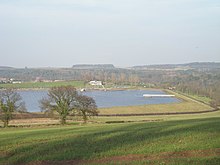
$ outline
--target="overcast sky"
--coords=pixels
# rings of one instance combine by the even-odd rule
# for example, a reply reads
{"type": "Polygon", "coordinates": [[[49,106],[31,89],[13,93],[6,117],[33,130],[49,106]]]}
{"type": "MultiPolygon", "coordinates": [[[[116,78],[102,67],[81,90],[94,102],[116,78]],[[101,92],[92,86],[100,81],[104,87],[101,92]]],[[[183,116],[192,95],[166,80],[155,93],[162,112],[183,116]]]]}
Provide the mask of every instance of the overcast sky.
{"type": "Polygon", "coordinates": [[[152,64],[200,62],[205,61],[216,62],[220,62],[220,0],[0,0],[0,66],[26,67],[70,67],[74,64],[87,64],[110,63],[122,67],[137,65],[152,64]]]}

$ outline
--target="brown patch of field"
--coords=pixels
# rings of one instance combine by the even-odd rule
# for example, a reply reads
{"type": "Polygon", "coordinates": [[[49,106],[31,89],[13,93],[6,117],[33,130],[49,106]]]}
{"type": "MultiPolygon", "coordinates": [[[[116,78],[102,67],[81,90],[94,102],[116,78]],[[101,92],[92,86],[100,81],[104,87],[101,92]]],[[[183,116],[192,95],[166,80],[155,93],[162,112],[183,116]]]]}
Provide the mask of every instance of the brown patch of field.
{"type": "Polygon", "coordinates": [[[133,154],[121,156],[116,156],[99,159],[89,160],[78,160],[58,161],[41,161],[31,162],[27,164],[30,165],[63,165],[63,164],[67,165],[71,165],[90,164],[97,164],[114,163],[118,164],[121,163],[128,163],[134,161],[142,161],[146,160],[151,161],[157,160],[162,161],[169,162],[170,159],[183,158],[194,158],[211,157],[220,156],[220,148],[216,148],[218,149],[200,150],[181,151],[179,152],[164,152],[156,154],[145,155],[141,154],[133,154]]]}
{"type": "Polygon", "coordinates": [[[22,125],[34,125],[49,124],[59,124],[59,120],[48,118],[31,118],[29,119],[17,119],[11,120],[9,124],[12,125],[17,125],[15,126],[22,125]]]}

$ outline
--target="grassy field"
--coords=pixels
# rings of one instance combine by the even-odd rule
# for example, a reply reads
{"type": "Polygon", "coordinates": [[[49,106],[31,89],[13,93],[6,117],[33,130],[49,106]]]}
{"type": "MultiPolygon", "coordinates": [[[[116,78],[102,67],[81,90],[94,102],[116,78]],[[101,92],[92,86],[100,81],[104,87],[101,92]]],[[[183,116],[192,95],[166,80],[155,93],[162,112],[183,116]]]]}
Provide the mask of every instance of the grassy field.
{"type": "Polygon", "coordinates": [[[212,109],[209,106],[200,104],[193,102],[183,102],[181,103],[166,104],[156,105],[147,105],[137,106],[121,107],[107,108],[103,108],[99,109],[101,115],[109,114],[130,114],[149,113],[161,113],[180,112],[195,112],[208,110],[212,109]]]}
{"type": "Polygon", "coordinates": [[[24,89],[37,88],[49,88],[57,86],[68,85],[72,85],[76,87],[77,88],[85,87],[84,86],[84,82],[82,81],[62,81],[58,82],[27,82],[19,84],[0,84],[0,88],[16,88],[20,89],[20,88],[24,89]]]}
{"type": "Polygon", "coordinates": [[[179,91],[177,92],[179,93],[186,96],[194,99],[197,100],[206,104],[209,104],[211,100],[211,98],[203,96],[201,96],[193,94],[183,93],[179,91]]]}
{"type": "Polygon", "coordinates": [[[213,112],[206,115],[193,117],[194,115],[177,118],[173,117],[165,121],[132,123],[114,124],[94,124],[80,125],[58,126],[27,128],[13,128],[1,129],[0,136],[0,164],[23,164],[27,163],[32,164],[115,164],[144,164],[148,163],[153,164],[216,164],[220,163],[220,112],[213,112]]]}
{"type": "MultiPolygon", "coordinates": [[[[197,114],[171,115],[138,116],[116,117],[94,117],[89,120],[88,124],[81,124],[80,119],[76,118],[68,121],[68,125],[64,126],[58,125],[58,120],[45,118],[39,119],[17,119],[10,122],[11,125],[21,125],[25,127],[0,128],[0,164],[10,165],[15,164],[43,165],[50,164],[130,164],[202,164],[206,165],[209,164],[213,165],[220,164],[220,111],[197,114]]],[[[180,95],[176,94],[177,97],[183,101],[179,103],[130,107],[117,107],[110,109],[99,109],[102,114],[109,112],[113,113],[127,113],[165,112],[194,111],[209,110],[211,107],[193,99],[180,95]]]]}
{"type": "Polygon", "coordinates": [[[220,117],[220,111],[216,111],[216,112],[203,113],[199,114],[193,114],[169,115],[159,115],[141,116],[122,116],[104,117],[106,116],[98,117],[91,117],[89,121],[93,123],[112,123],[116,122],[120,123],[139,122],[148,122],[167,121],[180,120],[197,119],[202,119],[210,117],[220,117]]]}

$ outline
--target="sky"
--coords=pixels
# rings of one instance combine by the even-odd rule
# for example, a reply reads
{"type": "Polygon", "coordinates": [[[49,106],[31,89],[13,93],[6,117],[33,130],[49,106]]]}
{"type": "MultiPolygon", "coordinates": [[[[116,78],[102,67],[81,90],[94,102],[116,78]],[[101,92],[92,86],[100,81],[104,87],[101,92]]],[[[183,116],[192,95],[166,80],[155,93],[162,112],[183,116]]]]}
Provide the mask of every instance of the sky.
{"type": "Polygon", "coordinates": [[[138,65],[161,64],[169,64],[195,62],[220,62],[220,0],[0,0],[0,66],[25,67],[70,67],[75,64],[113,64],[119,67],[125,67],[138,65]]]}

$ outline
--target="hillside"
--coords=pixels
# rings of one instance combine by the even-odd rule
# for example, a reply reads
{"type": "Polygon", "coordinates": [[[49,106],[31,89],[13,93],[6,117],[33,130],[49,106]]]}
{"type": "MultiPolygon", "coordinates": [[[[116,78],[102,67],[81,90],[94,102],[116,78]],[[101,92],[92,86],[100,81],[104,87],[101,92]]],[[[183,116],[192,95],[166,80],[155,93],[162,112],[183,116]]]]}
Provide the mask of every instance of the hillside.
{"type": "Polygon", "coordinates": [[[174,69],[179,70],[196,69],[220,69],[220,63],[212,62],[194,62],[194,63],[178,64],[167,64],[155,65],[151,65],[135,66],[131,67],[131,69],[139,69],[139,70],[143,69],[145,70],[150,69],[161,70],[165,70],[170,69],[170,70],[174,69]]]}
{"type": "Polygon", "coordinates": [[[173,120],[153,122],[126,123],[122,124],[96,124],[80,125],[58,126],[44,127],[22,128],[15,128],[2,129],[0,132],[0,164],[37,164],[41,165],[52,164],[187,164],[220,164],[220,127],[219,112],[215,112],[212,117],[199,118],[184,118],[177,120],[173,120]]]}
{"type": "Polygon", "coordinates": [[[13,67],[5,66],[0,66],[0,70],[5,69],[13,69],[13,67]]]}
{"type": "Polygon", "coordinates": [[[78,65],[73,65],[72,68],[75,69],[115,69],[114,65],[112,64],[76,64],[78,65]]]}

